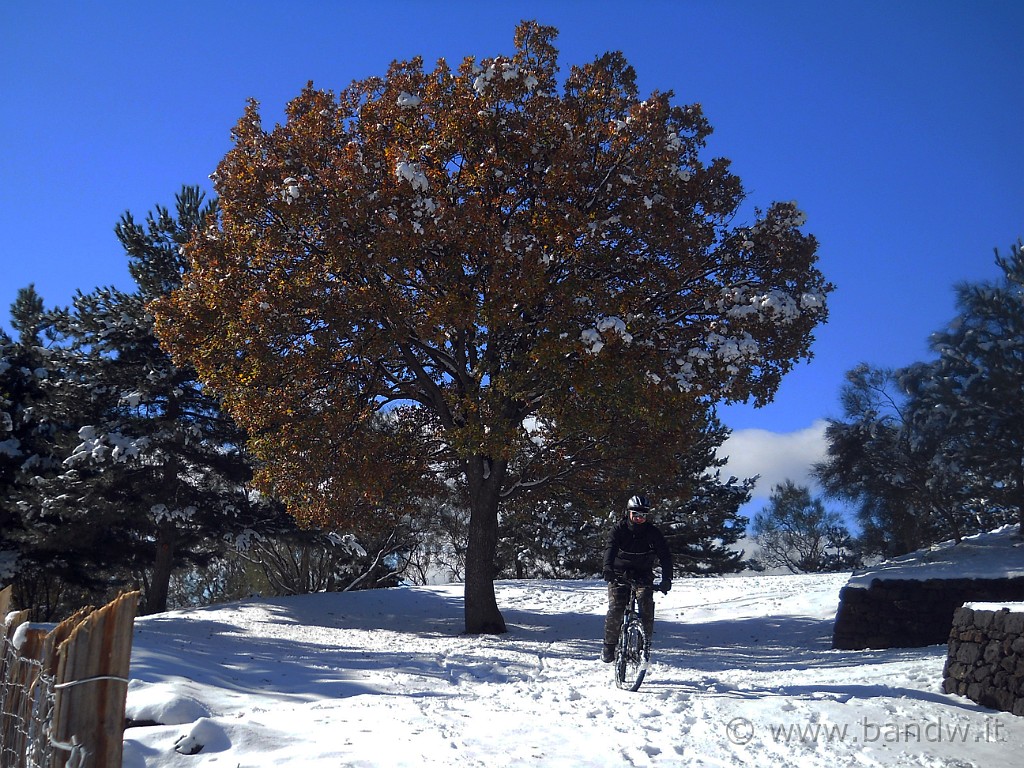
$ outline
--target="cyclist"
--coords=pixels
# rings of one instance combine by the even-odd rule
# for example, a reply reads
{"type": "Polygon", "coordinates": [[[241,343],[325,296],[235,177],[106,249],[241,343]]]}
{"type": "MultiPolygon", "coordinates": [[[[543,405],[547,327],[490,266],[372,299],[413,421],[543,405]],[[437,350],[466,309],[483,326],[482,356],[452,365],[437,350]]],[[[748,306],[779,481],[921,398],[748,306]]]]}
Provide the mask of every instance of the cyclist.
{"type": "Polygon", "coordinates": [[[608,663],[613,662],[624,610],[630,596],[630,587],[617,582],[625,576],[649,585],[640,590],[640,605],[648,638],[652,637],[654,620],[653,569],[656,560],[660,562],[662,577],[659,589],[666,594],[672,586],[672,556],[666,541],[660,530],[650,522],[651,504],[645,495],[633,495],[627,502],[624,516],[612,529],[605,554],[602,575],[608,586],[609,605],[606,617],[602,661],[608,663]]]}

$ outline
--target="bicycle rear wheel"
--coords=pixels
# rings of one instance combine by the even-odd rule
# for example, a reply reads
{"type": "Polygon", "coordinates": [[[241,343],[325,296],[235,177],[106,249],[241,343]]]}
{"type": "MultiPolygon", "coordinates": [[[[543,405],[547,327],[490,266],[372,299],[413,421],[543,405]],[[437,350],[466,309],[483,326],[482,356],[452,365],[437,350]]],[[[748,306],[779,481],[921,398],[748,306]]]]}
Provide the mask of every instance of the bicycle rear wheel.
{"type": "Polygon", "coordinates": [[[636,692],[642,683],[646,673],[648,660],[647,646],[647,635],[642,624],[637,618],[628,622],[622,630],[616,650],[616,656],[614,668],[617,688],[636,692]]]}

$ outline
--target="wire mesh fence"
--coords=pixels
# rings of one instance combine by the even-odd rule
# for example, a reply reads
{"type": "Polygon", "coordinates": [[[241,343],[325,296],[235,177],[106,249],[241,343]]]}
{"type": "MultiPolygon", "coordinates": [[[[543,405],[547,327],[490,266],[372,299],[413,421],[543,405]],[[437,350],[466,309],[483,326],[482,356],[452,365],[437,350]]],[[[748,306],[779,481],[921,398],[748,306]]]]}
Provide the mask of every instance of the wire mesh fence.
{"type": "Polygon", "coordinates": [[[0,591],[0,616],[4,616],[0,662],[0,768],[121,768],[122,737],[133,624],[139,593],[125,594],[98,610],[84,609],[54,627],[30,624],[27,611],[7,613],[11,590],[0,591]]]}
{"type": "Polygon", "coordinates": [[[3,674],[0,678],[0,766],[15,768],[42,768],[50,765],[52,749],[49,739],[41,736],[48,731],[52,716],[53,700],[53,676],[44,674],[42,661],[22,657],[11,637],[5,633],[3,640],[3,674]]]}

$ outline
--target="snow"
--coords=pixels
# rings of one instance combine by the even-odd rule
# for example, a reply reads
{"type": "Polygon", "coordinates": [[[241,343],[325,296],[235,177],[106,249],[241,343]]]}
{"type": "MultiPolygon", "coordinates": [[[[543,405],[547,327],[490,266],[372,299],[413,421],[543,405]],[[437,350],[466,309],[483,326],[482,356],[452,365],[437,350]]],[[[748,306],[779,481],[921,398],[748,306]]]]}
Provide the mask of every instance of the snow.
{"type": "Polygon", "coordinates": [[[125,714],[129,720],[140,722],[153,722],[168,725],[190,724],[211,714],[207,707],[187,693],[190,686],[179,681],[170,682],[148,683],[134,679],[129,682],[128,697],[129,705],[125,714]]]}
{"type": "Polygon", "coordinates": [[[621,318],[613,316],[607,316],[599,319],[593,328],[586,329],[581,332],[580,339],[591,354],[598,354],[604,346],[603,334],[613,334],[619,336],[625,344],[629,344],[633,341],[633,337],[627,330],[626,323],[621,318]]]}
{"type": "Polygon", "coordinates": [[[538,78],[531,72],[523,70],[512,61],[505,60],[501,57],[497,57],[485,68],[479,65],[474,65],[473,72],[477,75],[473,83],[473,89],[479,96],[483,96],[496,75],[500,73],[502,80],[506,82],[522,77],[524,86],[528,92],[532,92],[539,83],[538,78]]]}
{"type": "Polygon", "coordinates": [[[409,182],[413,189],[417,191],[427,191],[429,187],[429,181],[426,175],[418,163],[405,160],[401,160],[396,163],[395,172],[396,176],[409,182]]]}
{"type": "Polygon", "coordinates": [[[598,331],[602,333],[615,333],[627,343],[632,342],[633,336],[628,333],[626,324],[621,318],[613,316],[601,318],[595,326],[598,331]]]}
{"type": "Polygon", "coordinates": [[[886,561],[866,571],[855,574],[850,580],[849,586],[867,589],[873,580],[923,580],[937,578],[958,578],[991,579],[1024,577],[1024,541],[1018,534],[1019,526],[1007,525],[993,531],[966,537],[958,544],[951,540],[901,557],[886,561]]]}
{"type": "Polygon", "coordinates": [[[1024,602],[970,602],[963,605],[973,610],[999,611],[1004,609],[1010,612],[1019,613],[1024,613],[1024,602]]]}
{"type": "Polygon", "coordinates": [[[1018,764],[1024,741],[1024,720],[940,691],[946,647],[860,651],[831,650],[832,623],[846,574],[679,579],[668,596],[658,595],[653,658],[647,680],[636,694],[613,686],[610,667],[597,660],[606,601],[605,585],[596,581],[509,581],[496,583],[497,597],[511,631],[501,636],[462,636],[461,584],[262,599],[138,618],[128,694],[129,717],[165,723],[125,731],[124,768],[157,768],[218,766],[332,768],[343,766],[652,766],[948,766],[997,768],[1018,764]]]}
{"type": "Polygon", "coordinates": [[[24,622],[18,626],[11,640],[11,644],[15,650],[20,650],[28,638],[28,633],[31,628],[31,624],[24,622]]]}
{"type": "Polygon", "coordinates": [[[286,202],[290,204],[301,196],[301,190],[296,179],[292,177],[289,177],[284,180],[284,187],[283,196],[286,202]]]}
{"type": "Polygon", "coordinates": [[[149,513],[152,519],[157,523],[176,520],[183,521],[190,520],[198,511],[196,507],[191,505],[181,508],[170,509],[164,503],[159,503],[151,506],[149,513]]]}
{"type": "Polygon", "coordinates": [[[149,445],[151,440],[147,437],[133,438],[127,437],[118,432],[101,433],[94,425],[87,425],[79,429],[78,436],[83,442],[74,448],[71,455],[63,464],[70,466],[86,461],[103,462],[108,455],[114,462],[123,462],[139,456],[149,445]]]}
{"type": "Polygon", "coordinates": [[[591,353],[595,354],[599,353],[604,346],[600,333],[596,329],[590,328],[581,332],[581,340],[591,353]]]}
{"type": "Polygon", "coordinates": [[[399,94],[397,101],[398,106],[403,107],[415,107],[421,105],[421,99],[419,96],[403,91],[399,94]]]}

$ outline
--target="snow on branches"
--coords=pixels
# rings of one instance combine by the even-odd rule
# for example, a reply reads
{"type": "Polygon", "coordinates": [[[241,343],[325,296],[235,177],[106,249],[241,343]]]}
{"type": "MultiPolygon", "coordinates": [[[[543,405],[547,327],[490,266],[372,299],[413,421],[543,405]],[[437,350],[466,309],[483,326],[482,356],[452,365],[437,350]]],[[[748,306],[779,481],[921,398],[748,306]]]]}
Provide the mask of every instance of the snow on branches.
{"type": "MultiPolygon", "coordinates": [[[[466,59],[454,70],[443,60],[426,72],[421,59],[393,63],[386,75],[355,82],[338,95],[308,87],[287,107],[288,124],[264,131],[253,103],[234,128],[235,145],[215,172],[221,210],[215,227],[188,247],[192,266],[181,289],[157,304],[157,331],[180,360],[191,362],[242,425],[256,435],[263,480],[319,521],[359,518],[358,511],[404,496],[392,486],[449,473],[476,487],[486,503],[560,482],[567,468],[602,459],[653,467],[639,451],[618,450],[629,429],[664,432],[715,401],[770,401],[785,371],[808,354],[814,328],[826,319],[829,285],[817,269],[817,246],[794,203],[774,203],[748,227],[734,227],[744,190],[725,159],[701,160],[711,128],[698,105],[673,105],[671,92],[640,98],[633,69],[620,53],[608,53],[560,78],[555,29],[525,22],[516,30],[514,54],[466,59]],[[553,426],[542,459],[521,426],[533,417],[553,426]],[[375,417],[394,413],[388,430],[375,417]],[[367,459],[377,448],[385,466],[367,459]]],[[[681,425],[664,442],[687,443],[681,425]]]]}

